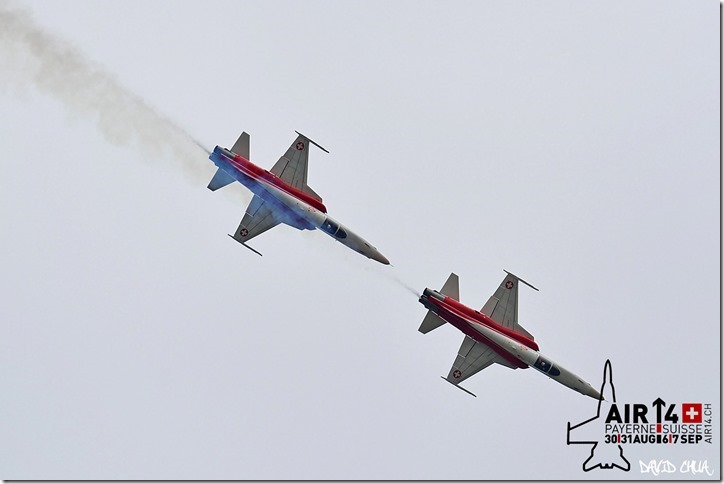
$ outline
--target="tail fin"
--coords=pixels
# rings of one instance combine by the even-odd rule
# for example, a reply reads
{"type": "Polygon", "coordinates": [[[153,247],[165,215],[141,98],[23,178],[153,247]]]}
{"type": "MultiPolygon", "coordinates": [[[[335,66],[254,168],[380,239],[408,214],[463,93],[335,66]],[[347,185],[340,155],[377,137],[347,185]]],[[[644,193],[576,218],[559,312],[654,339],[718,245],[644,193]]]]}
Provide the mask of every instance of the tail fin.
{"type": "Polygon", "coordinates": [[[246,160],[250,160],[250,138],[248,133],[242,131],[242,133],[233,146],[231,150],[234,153],[246,159],[246,160]]]}
{"type": "MultiPolygon", "coordinates": [[[[455,273],[451,273],[439,293],[459,301],[459,278],[455,273]]],[[[436,314],[429,310],[418,330],[422,333],[425,334],[435,329],[446,322],[436,314]]]]}
{"type": "Polygon", "coordinates": [[[432,311],[428,311],[421,325],[418,330],[422,333],[425,334],[440,326],[446,322],[432,311]]]}
{"type": "Polygon", "coordinates": [[[459,293],[459,278],[455,273],[451,273],[449,277],[439,292],[444,295],[459,301],[460,300],[459,293]]]}
{"type": "MultiPolygon", "coordinates": [[[[245,132],[242,133],[235,143],[230,151],[248,160],[250,156],[250,147],[249,149],[250,140],[249,135],[245,132]]],[[[220,168],[219,168],[210,182],[207,188],[213,191],[217,190],[235,181],[233,177],[220,168]]]]}

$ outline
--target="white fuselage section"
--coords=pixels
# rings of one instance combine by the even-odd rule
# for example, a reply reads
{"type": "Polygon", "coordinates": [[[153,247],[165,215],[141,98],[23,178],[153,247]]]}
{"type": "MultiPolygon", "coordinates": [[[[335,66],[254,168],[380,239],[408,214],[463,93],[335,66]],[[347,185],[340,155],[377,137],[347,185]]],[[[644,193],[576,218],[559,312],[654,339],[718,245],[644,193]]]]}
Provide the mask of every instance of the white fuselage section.
{"type": "Polygon", "coordinates": [[[465,318],[465,321],[477,332],[486,339],[490,341],[522,362],[564,385],[582,394],[598,399],[600,398],[600,393],[587,382],[568,370],[544,356],[540,352],[529,347],[481,323],[465,318]]]}
{"type": "Polygon", "coordinates": [[[291,210],[293,216],[289,217],[290,214],[284,214],[291,219],[286,223],[302,230],[307,229],[319,229],[344,245],[368,257],[384,264],[389,264],[388,260],[374,247],[350,229],[303,201],[291,195],[275,186],[260,179],[258,182],[268,194],[274,197],[291,210]],[[304,224],[294,223],[303,220],[304,224]]]}

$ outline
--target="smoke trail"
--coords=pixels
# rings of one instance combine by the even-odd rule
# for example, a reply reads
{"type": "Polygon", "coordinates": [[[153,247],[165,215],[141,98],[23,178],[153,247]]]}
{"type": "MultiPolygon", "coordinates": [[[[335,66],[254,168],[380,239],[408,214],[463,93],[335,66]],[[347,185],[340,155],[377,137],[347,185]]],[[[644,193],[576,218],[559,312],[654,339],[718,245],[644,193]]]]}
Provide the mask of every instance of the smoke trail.
{"type": "Polygon", "coordinates": [[[63,40],[43,30],[26,11],[14,10],[5,2],[0,1],[0,62],[6,65],[0,66],[0,80],[23,86],[29,84],[51,95],[75,111],[96,121],[100,131],[109,142],[118,145],[135,145],[147,154],[149,159],[173,159],[181,164],[187,174],[192,176],[209,177],[198,148],[206,149],[185,130],[157,112],[138,96],[128,91],[98,65],[86,58],[79,51],[63,40]]]}
{"type": "Polygon", "coordinates": [[[420,297],[420,292],[397,276],[395,275],[391,275],[391,278],[405,289],[414,295],[416,299],[420,297]]]}
{"type": "Polygon", "coordinates": [[[409,283],[405,281],[409,278],[400,276],[401,270],[393,265],[386,266],[366,258],[329,237],[318,230],[313,231],[301,231],[299,240],[305,245],[305,249],[321,254],[327,259],[332,258],[338,263],[346,265],[348,271],[356,271],[361,270],[376,277],[380,278],[413,295],[417,301],[422,293],[409,283]]]}
{"type": "Polygon", "coordinates": [[[417,299],[419,298],[421,293],[410,284],[404,280],[399,276],[399,271],[396,267],[395,270],[398,274],[392,273],[391,274],[390,269],[395,266],[385,267],[377,264],[369,265],[368,263],[365,267],[367,271],[371,271],[393,283],[410,293],[417,299]]]}

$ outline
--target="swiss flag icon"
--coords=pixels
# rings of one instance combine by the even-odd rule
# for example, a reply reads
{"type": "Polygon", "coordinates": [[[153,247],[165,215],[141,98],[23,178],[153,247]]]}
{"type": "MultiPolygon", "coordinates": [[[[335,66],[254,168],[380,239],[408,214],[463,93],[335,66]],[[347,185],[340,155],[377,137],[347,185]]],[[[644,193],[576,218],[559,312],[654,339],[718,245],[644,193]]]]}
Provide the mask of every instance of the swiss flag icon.
{"type": "Polygon", "coordinates": [[[682,411],[682,423],[694,423],[692,424],[702,423],[702,403],[681,403],[682,411]]]}

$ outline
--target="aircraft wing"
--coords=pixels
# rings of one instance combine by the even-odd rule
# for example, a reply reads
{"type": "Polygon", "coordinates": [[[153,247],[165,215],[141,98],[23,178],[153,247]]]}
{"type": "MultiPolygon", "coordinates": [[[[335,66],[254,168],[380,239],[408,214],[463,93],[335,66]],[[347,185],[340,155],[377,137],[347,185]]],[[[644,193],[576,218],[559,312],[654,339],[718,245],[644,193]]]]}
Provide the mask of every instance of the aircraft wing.
{"type": "Polygon", "coordinates": [[[483,307],[480,312],[491,318],[495,322],[503,326],[514,330],[534,339],[530,333],[517,323],[518,319],[518,288],[520,281],[537,290],[536,288],[512,274],[506,271],[506,276],[501,283],[493,295],[488,300],[483,307]]]}
{"type": "Polygon", "coordinates": [[[476,341],[468,336],[465,336],[458,352],[458,354],[446,379],[450,382],[457,385],[494,363],[498,363],[511,368],[516,368],[502,358],[491,348],[483,343],[476,341]]]}
{"type": "Polygon", "coordinates": [[[239,226],[232,237],[243,244],[246,242],[281,223],[275,216],[270,206],[259,195],[254,195],[239,226]]]}
{"type": "Polygon", "coordinates": [[[316,144],[308,138],[298,133],[298,136],[285,153],[276,163],[270,171],[287,184],[304,192],[321,201],[323,199],[307,185],[308,160],[310,144],[316,144]]]}

